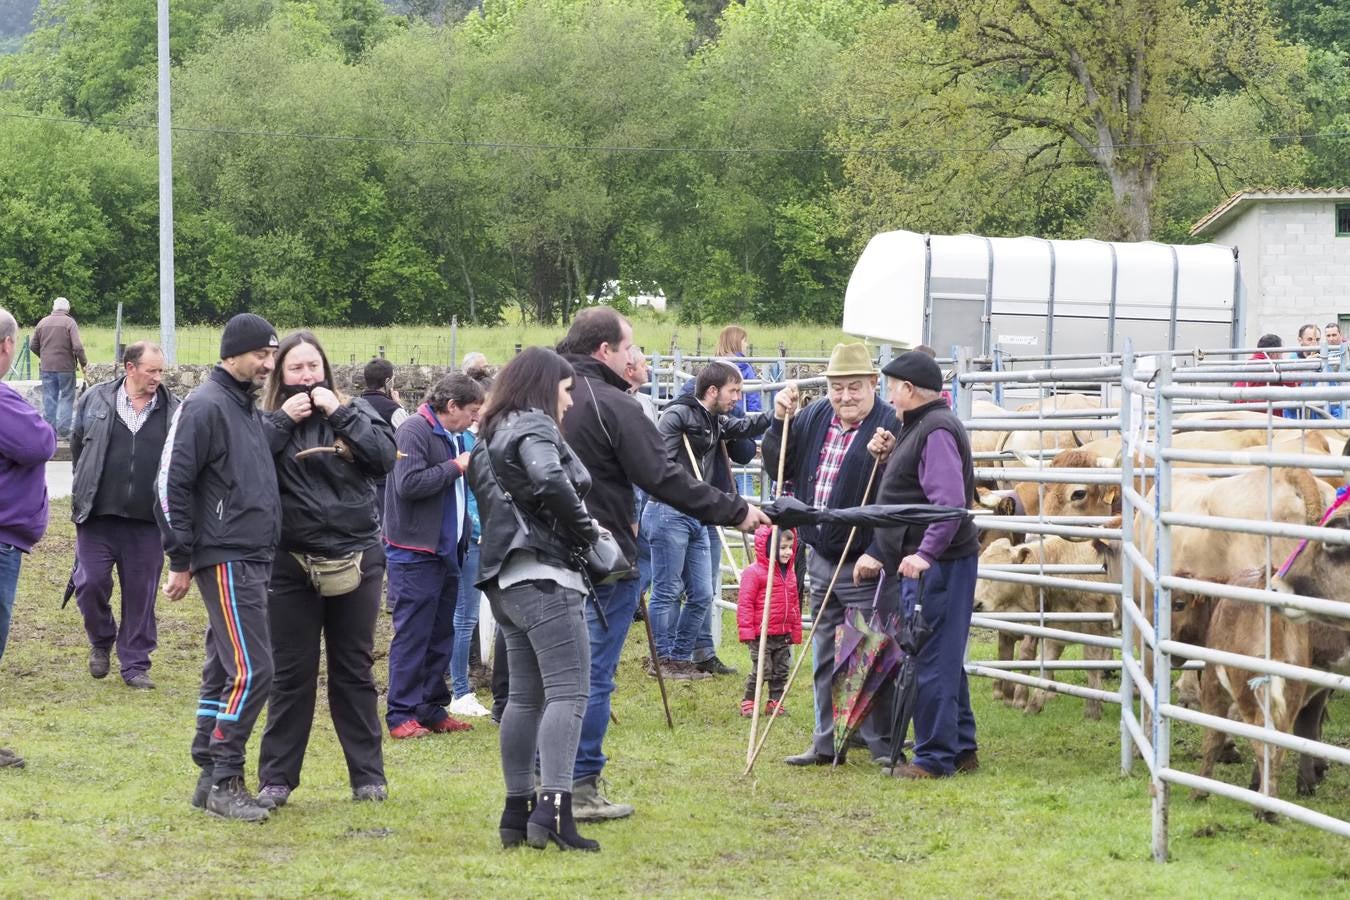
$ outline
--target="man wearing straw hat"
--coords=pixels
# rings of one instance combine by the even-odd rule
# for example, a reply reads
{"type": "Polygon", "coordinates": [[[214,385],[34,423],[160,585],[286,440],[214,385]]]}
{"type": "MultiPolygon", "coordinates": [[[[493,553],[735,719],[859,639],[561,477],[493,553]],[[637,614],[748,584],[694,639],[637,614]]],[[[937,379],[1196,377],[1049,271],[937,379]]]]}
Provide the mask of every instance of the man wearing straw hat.
{"type": "MultiPolygon", "coordinates": [[[[868,503],[875,484],[876,465],[866,446],[878,428],[893,432],[899,428],[895,413],[877,398],[878,374],[865,343],[836,344],[824,374],[828,384],[826,396],[808,405],[793,417],[787,428],[785,479],[791,481],[797,498],[815,507],[848,508],[868,503]]],[[[873,539],[869,529],[826,524],[801,527],[800,538],[811,550],[807,565],[813,614],[820,618],[812,639],[813,675],[816,715],[812,746],[784,761],[793,766],[828,765],[834,763],[832,683],[836,628],[843,623],[847,607],[871,607],[875,599],[885,609],[894,610],[899,596],[897,579],[855,585],[852,576],[854,564],[873,539]]],[[[876,761],[890,757],[890,686],[879,693],[872,712],[858,732],[876,761]]],[[[765,438],[762,452],[766,460],[778,459],[784,436],[784,422],[798,403],[798,387],[792,383],[775,397],[775,420],[765,438]]]]}

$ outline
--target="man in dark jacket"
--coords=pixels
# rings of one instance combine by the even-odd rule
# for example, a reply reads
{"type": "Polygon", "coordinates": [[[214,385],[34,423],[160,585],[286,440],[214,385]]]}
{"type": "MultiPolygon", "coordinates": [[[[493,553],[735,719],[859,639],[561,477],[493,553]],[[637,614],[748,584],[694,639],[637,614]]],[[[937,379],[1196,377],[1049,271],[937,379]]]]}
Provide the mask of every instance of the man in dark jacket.
{"type": "Polygon", "coordinates": [[[461,372],[441,378],[427,393],[424,404],[396,430],[396,444],[402,456],[395,464],[386,488],[384,530],[390,594],[393,598],[394,636],[390,644],[386,723],[393,739],[421,738],[429,734],[468,730],[472,726],[450,715],[446,708],[453,700],[444,680],[453,644],[453,620],[461,570],[467,551],[469,530],[465,475],[470,457],[457,436],[476,421],[485,395],[476,381],[461,372]]]}
{"type": "Polygon", "coordinates": [[[70,313],[70,303],[65,297],[57,297],[53,303],[52,312],[38,323],[30,340],[29,350],[40,359],[44,419],[56,430],[59,437],[65,439],[70,433],[75,390],[77,364],[80,369],[87,368],[87,360],[76,321],[70,313]]]}
{"type": "MultiPolygon", "coordinates": [[[[836,344],[825,373],[828,385],[826,397],[814,401],[793,418],[787,432],[785,479],[794,485],[797,498],[813,506],[835,508],[849,508],[871,502],[868,489],[875,467],[866,445],[878,428],[894,431],[898,426],[894,413],[876,395],[878,376],[865,344],[836,344]]],[[[811,748],[785,760],[790,766],[828,765],[834,761],[832,682],[835,652],[835,631],[851,607],[870,611],[874,601],[884,609],[894,611],[900,591],[892,578],[877,591],[877,585],[856,586],[849,576],[853,562],[863,554],[871,539],[870,531],[861,527],[850,542],[848,527],[834,525],[802,526],[799,538],[812,549],[807,564],[813,613],[821,617],[812,642],[816,720],[811,748]],[[826,604],[826,592],[837,570],[842,571],[826,604]]],[[[891,684],[880,691],[872,712],[858,731],[875,759],[889,758],[891,684]]],[[[798,403],[798,388],[792,383],[775,397],[775,422],[767,433],[762,448],[766,473],[776,478],[784,437],[783,420],[798,403]]]]}
{"type": "MultiPolygon", "coordinates": [[[[0,487],[0,586],[0,659],[4,656],[17,589],[22,557],[43,537],[48,524],[48,504],[45,469],[56,448],[56,434],[20,394],[3,381],[17,352],[17,323],[11,314],[0,307],[0,423],[0,487]]],[[[7,748],[0,748],[0,768],[24,768],[24,759],[7,748]]]]}
{"type": "Polygon", "coordinates": [[[242,312],[227,323],[221,338],[220,361],[207,380],[183,401],[170,427],[157,478],[157,514],[171,571],[164,593],[175,602],[185,596],[194,576],[208,615],[207,648],[192,757],[202,771],[191,804],[220,817],[256,822],[265,820],[269,813],[246,789],[243,775],[247,740],[269,694],[273,674],[266,594],[274,552],[280,537],[280,502],[268,434],[253,396],[273,367],[278,341],[272,325],[257,315],[242,312]]]}
{"type": "Polygon", "coordinates": [[[90,644],[88,670],[96,680],[108,676],[111,650],[115,642],[122,677],[128,686],[144,690],[155,687],[148,674],[157,640],[155,604],[164,557],[161,535],[155,519],[155,479],[171,421],[180,403],[161,383],[165,360],[158,346],[138,341],[125,349],[123,377],[91,388],[82,396],[75,412],[71,441],[73,467],[72,520],[76,526],[76,597],[90,644]],[[117,570],[121,598],[120,623],[115,619],[110,605],[114,566],[117,570]]]}
{"type": "MultiPolygon", "coordinates": [[[[644,513],[644,528],[651,543],[653,588],[649,608],[662,674],[675,680],[707,676],[693,662],[693,649],[713,606],[710,542],[704,523],[660,501],[650,503],[644,513]],[[682,609],[678,603],[682,590],[687,598],[682,609]]],[[[668,458],[698,479],[711,484],[722,462],[722,440],[756,438],[767,429],[772,418],[764,412],[741,418],[729,416],[740,399],[742,378],[736,366],[713,361],[697,376],[694,394],[677,397],[663,412],[657,426],[668,458]]]]}
{"type": "MultiPolygon", "coordinates": [[[[363,371],[365,389],[359,397],[379,414],[381,418],[395,430],[407,419],[409,414],[403,407],[397,391],[393,389],[391,382],[394,374],[394,365],[385,358],[376,358],[367,363],[363,371]]],[[[373,481],[376,494],[376,509],[382,517],[383,511],[387,478],[383,475],[373,481]]]]}
{"type": "MultiPolygon", "coordinates": [[[[732,525],[749,532],[768,521],[761,511],[698,480],[667,457],[661,437],[630,393],[624,373],[634,350],[629,322],[609,307],[596,307],[579,313],[559,348],[575,369],[574,404],[563,419],[563,435],[592,476],[593,486],[585,501],[588,508],[600,524],[612,532],[630,561],[637,558],[634,485],[700,521],[732,525]]],[[[606,759],[602,747],[610,716],[610,699],[620,654],[637,606],[639,579],[635,577],[597,588],[587,610],[591,657],[590,694],[578,751],[573,790],[574,817],[583,821],[626,817],[634,812],[631,805],[611,803],[598,792],[597,781],[606,759]]]]}
{"type": "MultiPolygon", "coordinates": [[[[854,576],[858,582],[874,579],[882,572],[900,575],[905,615],[915,615],[916,602],[933,631],[916,658],[917,690],[914,718],[915,746],[913,760],[886,774],[909,779],[942,777],[978,769],[975,725],[963,663],[974,601],[979,549],[978,534],[970,517],[928,525],[878,529],[866,554],[857,560],[854,576]]],[[[889,362],[882,371],[891,379],[888,399],[902,417],[898,439],[885,432],[876,433],[869,448],[881,456],[889,456],[877,498],[879,504],[934,504],[967,508],[974,502],[973,459],[966,430],[942,396],[942,374],[935,360],[920,351],[910,351],[889,362]]]]}

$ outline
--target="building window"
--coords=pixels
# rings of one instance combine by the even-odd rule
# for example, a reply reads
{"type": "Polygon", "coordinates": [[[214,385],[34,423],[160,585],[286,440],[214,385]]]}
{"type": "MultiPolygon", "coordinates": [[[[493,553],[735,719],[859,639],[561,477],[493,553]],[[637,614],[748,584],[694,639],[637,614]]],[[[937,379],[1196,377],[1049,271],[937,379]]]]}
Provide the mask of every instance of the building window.
{"type": "Polygon", "coordinates": [[[1339,237],[1350,237],[1350,204],[1337,204],[1335,208],[1336,222],[1336,235],[1339,237]]]}

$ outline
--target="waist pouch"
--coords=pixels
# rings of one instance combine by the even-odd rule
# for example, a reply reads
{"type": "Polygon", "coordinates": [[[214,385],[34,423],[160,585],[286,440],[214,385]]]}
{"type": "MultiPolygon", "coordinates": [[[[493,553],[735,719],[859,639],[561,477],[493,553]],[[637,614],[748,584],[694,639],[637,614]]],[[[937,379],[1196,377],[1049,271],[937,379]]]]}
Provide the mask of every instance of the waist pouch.
{"type": "Polygon", "coordinates": [[[362,576],[360,550],[344,556],[335,558],[322,558],[296,553],[290,554],[306,573],[310,581],[320,595],[324,597],[332,597],[351,593],[359,586],[362,576]]]}

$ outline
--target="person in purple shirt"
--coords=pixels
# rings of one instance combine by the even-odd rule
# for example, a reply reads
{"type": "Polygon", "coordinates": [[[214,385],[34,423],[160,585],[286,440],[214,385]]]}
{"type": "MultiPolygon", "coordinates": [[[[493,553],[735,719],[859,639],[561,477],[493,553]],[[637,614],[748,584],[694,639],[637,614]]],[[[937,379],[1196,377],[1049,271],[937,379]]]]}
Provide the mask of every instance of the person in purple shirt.
{"type": "MultiPolygon", "coordinates": [[[[0,419],[5,425],[0,431],[0,496],[5,499],[0,505],[0,659],[6,646],[16,594],[22,554],[27,553],[44,535],[48,522],[48,500],[45,479],[45,465],[55,452],[56,438],[52,427],[12,388],[0,380],[0,419]]],[[[8,373],[17,349],[17,322],[10,313],[0,307],[0,379],[8,373]]],[[[23,768],[24,760],[9,749],[0,748],[0,768],[23,768]]]]}
{"type": "MultiPolygon", "coordinates": [[[[914,717],[914,759],[885,773],[908,780],[944,777],[978,768],[975,723],[963,664],[974,599],[979,549],[978,534],[970,517],[928,525],[878,529],[867,551],[854,566],[854,582],[875,579],[882,573],[901,575],[902,610],[906,616],[921,614],[934,630],[916,657],[917,687],[914,717]]],[[[943,376],[935,360],[918,350],[896,357],[881,370],[890,380],[888,398],[902,419],[898,436],[878,428],[867,449],[887,461],[876,500],[879,504],[933,504],[968,508],[974,500],[973,461],[966,430],[942,397],[943,376]]]]}

